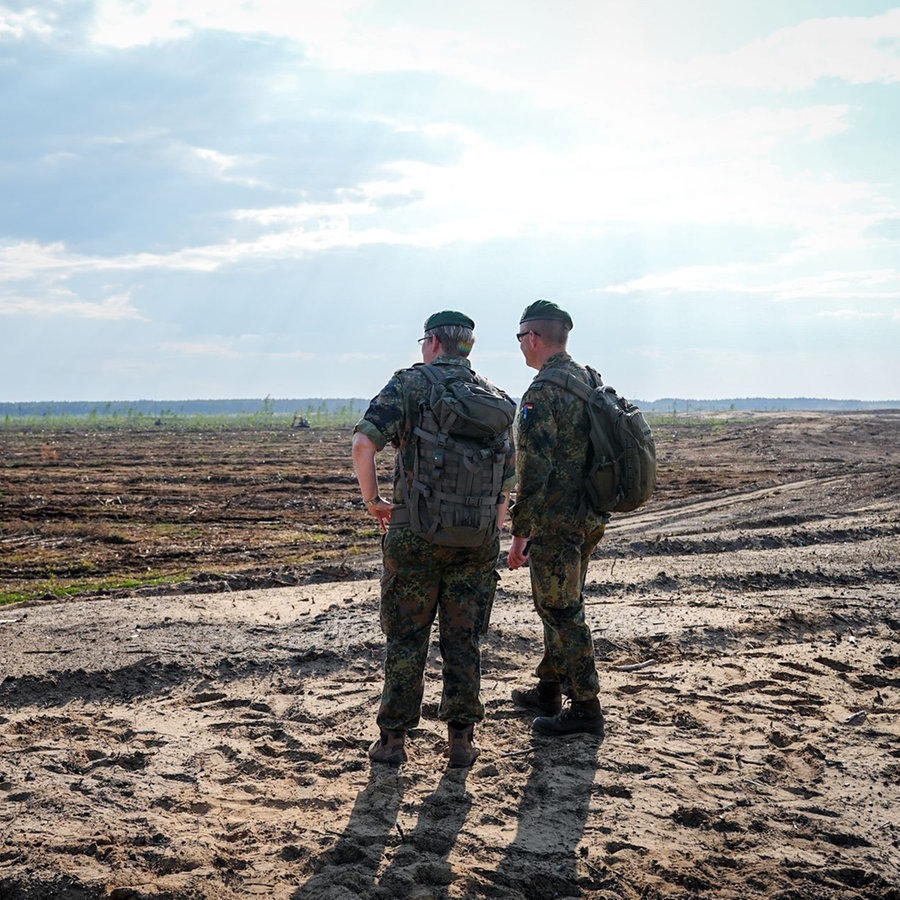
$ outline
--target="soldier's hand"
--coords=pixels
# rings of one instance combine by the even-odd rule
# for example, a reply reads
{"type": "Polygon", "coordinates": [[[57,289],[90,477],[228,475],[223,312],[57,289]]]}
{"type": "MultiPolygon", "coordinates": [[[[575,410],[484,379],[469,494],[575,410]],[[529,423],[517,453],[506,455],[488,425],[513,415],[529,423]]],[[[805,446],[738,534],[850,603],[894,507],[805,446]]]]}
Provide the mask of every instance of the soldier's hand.
{"type": "Polygon", "coordinates": [[[378,519],[382,532],[386,532],[387,527],[390,522],[394,505],[384,500],[379,497],[375,503],[370,504],[369,508],[374,516],[378,519]]]}
{"type": "Polygon", "coordinates": [[[516,569],[526,563],[528,558],[528,539],[521,537],[513,537],[512,543],[508,555],[508,564],[510,569],[516,569]]]}

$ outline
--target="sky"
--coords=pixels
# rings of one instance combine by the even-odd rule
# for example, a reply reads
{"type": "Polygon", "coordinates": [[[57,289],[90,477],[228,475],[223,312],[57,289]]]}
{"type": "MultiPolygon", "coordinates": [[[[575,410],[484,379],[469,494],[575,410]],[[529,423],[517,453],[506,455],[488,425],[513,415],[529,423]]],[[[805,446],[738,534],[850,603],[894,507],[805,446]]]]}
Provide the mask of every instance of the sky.
{"type": "Polygon", "coordinates": [[[555,300],[574,317],[568,350],[632,399],[811,398],[900,400],[900,3],[869,0],[357,0],[0,0],[0,401],[372,397],[398,368],[421,360],[417,339],[430,312],[459,309],[476,320],[475,369],[518,397],[533,377],[514,338],[523,309],[537,298],[555,300]]]}

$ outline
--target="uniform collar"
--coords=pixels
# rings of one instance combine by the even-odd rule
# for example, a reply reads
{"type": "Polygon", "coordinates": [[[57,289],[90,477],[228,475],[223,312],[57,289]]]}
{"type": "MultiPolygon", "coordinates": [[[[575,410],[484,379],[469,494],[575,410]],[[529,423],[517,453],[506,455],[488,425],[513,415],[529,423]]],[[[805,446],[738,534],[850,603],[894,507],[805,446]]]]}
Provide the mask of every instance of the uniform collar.
{"type": "Polygon", "coordinates": [[[461,357],[443,356],[439,356],[432,360],[431,364],[446,365],[453,365],[471,369],[471,364],[469,359],[461,357]]]}
{"type": "Polygon", "coordinates": [[[563,363],[571,360],[573,358],[565,351],[560,351],[547,359],[541,367],[540,371],[549,368],[557,367],[563,363]]]}

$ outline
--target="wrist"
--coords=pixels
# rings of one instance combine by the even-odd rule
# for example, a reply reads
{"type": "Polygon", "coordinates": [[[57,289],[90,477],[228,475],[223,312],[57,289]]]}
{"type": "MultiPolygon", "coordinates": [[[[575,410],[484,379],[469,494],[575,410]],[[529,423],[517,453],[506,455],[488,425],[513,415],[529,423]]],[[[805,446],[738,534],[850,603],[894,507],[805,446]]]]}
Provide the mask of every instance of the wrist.
{"type": "Polygon", "coordinates": [[[369,499],[364,498],[364,502],[367,507],[376,505],[379,502],[381,502],[381,498],[379,494],[376,494],[373,498],[369,499]]]}

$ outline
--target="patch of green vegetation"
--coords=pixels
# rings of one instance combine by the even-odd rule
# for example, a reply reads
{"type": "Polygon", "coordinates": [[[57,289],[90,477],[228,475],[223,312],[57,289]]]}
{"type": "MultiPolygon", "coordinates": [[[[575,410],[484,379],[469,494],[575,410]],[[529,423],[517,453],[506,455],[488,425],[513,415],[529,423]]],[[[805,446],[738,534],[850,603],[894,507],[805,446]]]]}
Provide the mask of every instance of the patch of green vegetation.
{"type": "Polygon", "coordinates": [[[680,413],[676,416],[665,413],[655,413],[644,416],[654,433],[667,434],[689,433],[694,435],[711,434],[719,435],[727,433],[730,429],[749,424],[752,420],[752,416],[743,416],[736,414],[724,417],[720,415],[702,414],[697,415],[680,413]]]}
{"type": "Polygon", "coordinates": [[[0,606],[27,601],[54,598],[59,599],[82,596],[118,590],[132,590],[147,587],[154,587],[177,583],[190,579],[188,572],[165,575],[149,575],[145,577],[122,577],[91,582],[62,582],[56,579],[34,584],[25,589],[0,591],[0,606]]]}
{"type": "Polygon", "coordinates": [[[313,528],[306,531],[300,531],[284,536],[289,543],[299,542],[306,544],[321,544],[333,539],[333,534],[313,528]]]}
{"type": "Polygon", "coordinates": [[[149,533],[179,539],[202,539],[205,533],[203,529],[194,524],[190,524],[174,522],[152,522],[142,526],[142,530],[149,533]]]}
{"type": "MultiPolygon", "coordinates": [[[[361,546],[356,544],[352,545],[345,550],[346,557],[361,556],[367,556],[379,552],[381,548],[380,543],[370,544],[372,543],[361,546]]],[[[381,532],[377,530],[371,536],[380,538],[381,532]]]]}
{"type": "Polygon", "coordinates": [[[306,427],[300,429],[295,426],[295,415],[264,410],[251,413],[180,413],[164,412],[156,416],[142,413],[124,416],[115,412],[104,414],[77,415],[64,413],[40,415],[25,413],[18,415],[5,415],[0,423],[0,430],[15,432],[92,431],[182,432],[211,431],[295,431],[299,433],[309,429],[349,426],[359,420],[360,410],[350,405],[329,410],[323,403],[319,408],[305,410],[306,427]]]}
{"type": "Polygon", "coordinates": [[[708,428],[720,431],[735,425],[745,424],[753,420],[754,416],[750,411],[742,412],[734,410],[725,411],[681,410],[674,408],[670,411],[644,412],[644,416],[651,428],[663,425],[676,426],[683,428],[708,428]]]}

